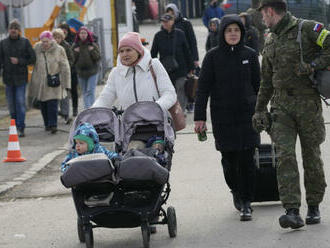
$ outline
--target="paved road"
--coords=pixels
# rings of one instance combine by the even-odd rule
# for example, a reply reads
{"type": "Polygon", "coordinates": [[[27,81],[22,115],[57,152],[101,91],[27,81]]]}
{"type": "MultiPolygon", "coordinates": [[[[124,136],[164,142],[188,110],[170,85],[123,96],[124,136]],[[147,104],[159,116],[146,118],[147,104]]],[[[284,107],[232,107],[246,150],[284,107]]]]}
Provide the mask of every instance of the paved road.
{"type": "MultiPolygon", "coordinates": [[[[239,221],[239,213],[233,208],[231,196],[224,181],[220,165],[220,154],[215,151],[212,135],[208,133],[208,141],[198,143],[196,135],[192,133],[193,124],[192,116],[188,115],[188,128],[177,135],[170,182],[172,186],[172,190],[168,203],[176,208],[178,223],[178,237],[174,239],[169,239],[166,226],[158,227],[158,234],[151,237],[151,247],[192,248],[235,248],[239,247],[254,248],[273,248],[277,247],[290,248],[328,248],[330,240],[330,200],[328,192],[321,207],[322,217],[322,224],[314,226],[308,226],[296,231],[286,230],[281,229],[278,224],[278,218],[284,211],[278,203],[254,204],[253,221],[243,223],[239,221]]],[[[59,183],[59,166],[64,157],[64,145],[66,141],[68,127],[61,122],[60,127],[63,131],[54,136],[46,134],[40,125],[41,121],[40,112],[31,110],[27,122],[30,127],[27,131],[28,136],[20,140],[22,153],[29,160],[24,163],[0,163],[0,192],[1,187],[19,184],[4,194],[0,194],[0,248],[42,248],[46,247],[67,248],[85,247],[78,240],[76,232],[76,215],[70,192],[59,183]]],[[[140,229],[94,229],[95,247],[105,248],[142,247],[142,242],[140,229]]],[[[8,137],[6,121],[0,121],[0,141],[1,149],[0,154],[3,158],[6,151],[6,142],[8,137]]],[[[328,134],[326,141],[322,146],[323,158],[328,179],[330,170],[327,165],[330,158],[330,143],[328,134]]],[[[204,46],[205,30],[199,21],[195,21],[194,26],[198,36],[201,51],[204,46]]],[[[159,26],[146,25],[141,28],[141,32],[150,40],[159,26]]],[[[329,110],[325,108],[324,115],[326,120],[330,120],[329,110]]],[[[306,210],[306,206],[303,199],[302,213],[304,217],[306,210]]],[[[298,161],[301,167],[300,150],[298,146],[298,161]]],[[[263,134],[263,140],[268,141],[267,136],[263,134]]]]}

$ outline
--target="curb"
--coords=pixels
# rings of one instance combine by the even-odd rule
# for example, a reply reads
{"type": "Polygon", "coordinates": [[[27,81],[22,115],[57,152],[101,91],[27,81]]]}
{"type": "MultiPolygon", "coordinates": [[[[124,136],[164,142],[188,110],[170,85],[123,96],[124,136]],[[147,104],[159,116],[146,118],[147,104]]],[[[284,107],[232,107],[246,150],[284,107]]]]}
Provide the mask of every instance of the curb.
{"type": "Polygon", "coordinates": [[[18,185],[22,184],[26,181],[30,179],[42,169],[55,159],[58,156],[65,152],[65,149],[58,149],[54,151],[45,155],[40,159],[38,161],[31,165],[31,167],[18,177],[14,178],[13,180],[0,185],[0,195],[4,194],[5,192],[18,185]]]}

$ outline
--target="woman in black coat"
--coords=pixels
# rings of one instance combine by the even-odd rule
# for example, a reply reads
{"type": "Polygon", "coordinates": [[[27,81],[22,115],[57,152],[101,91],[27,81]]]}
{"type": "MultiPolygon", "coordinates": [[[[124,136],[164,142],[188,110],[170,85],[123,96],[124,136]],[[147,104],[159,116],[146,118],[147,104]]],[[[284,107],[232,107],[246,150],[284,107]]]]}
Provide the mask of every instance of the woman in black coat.
{"type": "Polygon", "coordinates": [[[206,128],[206,112],[208,99],[210,95],[210,104],[212,125],[216,148],[222,155],[222,163],[226,182],[233,194],[236,208],[240,209],[241,213],[241,220],[252,220],[250,203],[253,198],[255,177],[255,166],[253,157],[255,148],[260,143],[260,136],[253,130],[251,121],[256,102],[256,98],[259,87],[260,79],[260,68],[257,53],[252,49],[244,45],[244,38],[245,32],[244,27],[238,15],[226,15],[221,21],[219,35],[219,46],[209,51],[206,55],[203,62],[201,72],[199,79],[195,109],[195,131],[200,132],[206,128]]]}

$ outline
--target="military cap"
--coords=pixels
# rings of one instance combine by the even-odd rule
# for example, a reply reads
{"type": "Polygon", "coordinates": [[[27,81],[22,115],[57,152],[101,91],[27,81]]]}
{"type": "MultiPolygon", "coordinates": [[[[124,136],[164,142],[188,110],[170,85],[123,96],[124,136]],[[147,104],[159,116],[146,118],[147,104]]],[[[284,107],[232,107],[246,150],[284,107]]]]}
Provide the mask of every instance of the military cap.
{"type": "Polygon", "coordinates": [[[283,3],[287,4],[287,1],[285,0],[261,0],[260,3],[259,7],[258,8],[259,12],[263,7],[270,6],[271,6],[276,3],[283,3]]]}

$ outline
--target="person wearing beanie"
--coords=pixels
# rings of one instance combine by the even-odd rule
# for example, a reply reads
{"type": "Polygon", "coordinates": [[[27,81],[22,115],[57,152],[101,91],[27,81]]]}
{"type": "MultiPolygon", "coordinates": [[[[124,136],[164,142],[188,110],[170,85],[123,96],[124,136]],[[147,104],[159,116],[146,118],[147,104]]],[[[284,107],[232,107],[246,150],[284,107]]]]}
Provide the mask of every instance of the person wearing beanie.
{"type": "Polygon", "coordinates": [[[110,74],[106,85],[98,98],[95,102],[92,107],[106,107],[111,108],[116,100],[118,109],[125,109],[129,106],[139,101],[154,101],[160,105],[163,109],[168,109],[174,105],[177,99],[175,90],[166,71],[158,59],[152,59],[149,50],[142,45],[140,34],[133,32],[128,32],[120,39],[118,47],[119,54],[118,55],[117,66],[113,68],[110,74]],[[151,73],[151,67],[156,75],[159,92],[156,89],[154,80],[151,73]]]}
{"type": "Polygon", "coordinates": [[[73,140],[73,146],[71,150],[67,155],[61,165],[61,171],[64,172],[67,170],[68,166],[67,162],[68,162],[72,159],[82,155],[85,155],[95,153],[103,153],[108,156],[109,159],[120,159],[120,156],[116,152],[110,151],[103,146],[99,142],[99,137],[96,130],[95,130],[94,126],[87,122],[79,125],[74,133],[73,140]]]}
{"type": "Polygon", "coordinates": [[[15,119],[19,137],[24,137],[26,107],[25,102],[26,89],[28,78],[28,70],[27,66],[35,63],[36,59],[35,53],[29,40],[21,36],[21,27],[19,21],[15,19],[8,25],[8,37],[4,39],[0,42],[0,67],[4,68],[2,74],[5,87],[7,104],[11,119],[15,119]]]}
{"type": "Polygon", "coordinates": [[[94,40],[93,35],[84,25],[77,32],[73,46],[74,56],[74,64],[78,77],[78,82],[82,90],[84,106],[85,110],[94,104],[95,98],[95,92],[98,79],[98,74],[99,64],[101,57],[99,46],[97,44],[94,40]]]}

